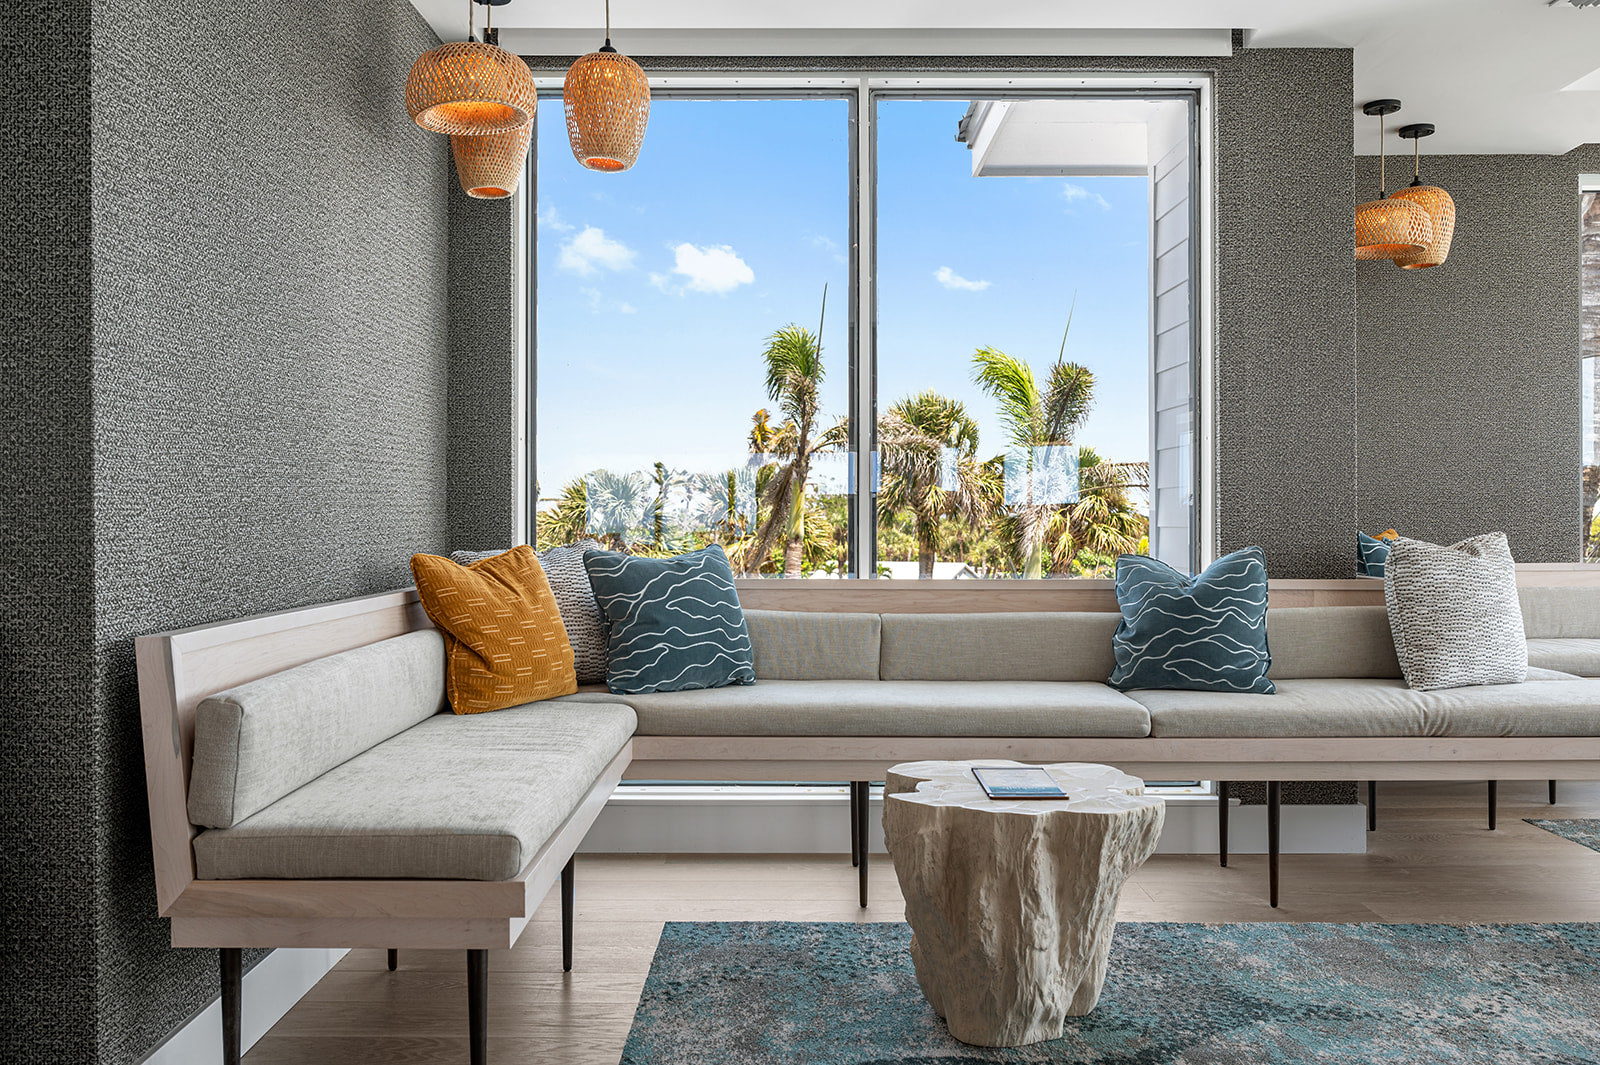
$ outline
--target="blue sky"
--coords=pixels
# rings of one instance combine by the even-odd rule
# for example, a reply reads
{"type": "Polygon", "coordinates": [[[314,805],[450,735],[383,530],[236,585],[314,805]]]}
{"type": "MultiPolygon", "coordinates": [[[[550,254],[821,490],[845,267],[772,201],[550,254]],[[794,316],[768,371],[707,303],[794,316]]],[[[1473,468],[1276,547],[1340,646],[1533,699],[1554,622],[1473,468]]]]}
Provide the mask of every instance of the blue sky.
{"type": "MultiPolygon", "coordinates": [[[[824,408],[828,418],[845,413],[848,378],[848,110],[844,100],[656,101],[639,163],[623,174],[590,173],[571,159],[560,101],[540,103],[538,139],[538,473],[545,497],[592,468],[647,469],[657,459],[698,473],[742,464],[752,412],[765,405],[760,354],[771,331],[793,322],[815,330],[824,283],[828,285],[824,408]]],[[[885,101],[879,111],[879,403],[931,387],[964,401],[979,421],[984,455],[1004,451],[1002,429],[987,398],[971,383],[971,352],[986,344],[1023,358],[1041,372],[1055,359],[1074,294],[1078,302],[1066,355],[1097,373],[1097,408],[1079,439],[1117,461],[1147,458],[1147,192],[1144,178],[972,178],[969,152],[953,139],[964,101],[885,101]]]]}

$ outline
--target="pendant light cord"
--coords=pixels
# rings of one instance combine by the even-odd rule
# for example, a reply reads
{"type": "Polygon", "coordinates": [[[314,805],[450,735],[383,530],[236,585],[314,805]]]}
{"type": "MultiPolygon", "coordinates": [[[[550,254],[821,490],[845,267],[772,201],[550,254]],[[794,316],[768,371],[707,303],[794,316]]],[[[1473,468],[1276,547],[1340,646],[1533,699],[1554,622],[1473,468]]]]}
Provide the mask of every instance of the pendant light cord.
{"type": "Polygon", "coordinates": [[[474,0],[467,0],[469,11],[469,34],[468,41],[475,41],[475,19],[474,0]]]}
{"type": "Polygon", "coordinates": [[[610,46],[609,29],[609,0],[605,0],[605,45],[610,46]]]}
{"type": "Polygon", "coordinates": [[[1420,186],[1420,136],[1414,139],[1414,174],[1412,186],[1420,186]]]}
{"type": "Polygon", "coordinates": [[[1385,167],[1386,157],[1384,137],[1385,116],[1380,113],[1380,199],[1386,198],[1386,178],[1385,167]]]}

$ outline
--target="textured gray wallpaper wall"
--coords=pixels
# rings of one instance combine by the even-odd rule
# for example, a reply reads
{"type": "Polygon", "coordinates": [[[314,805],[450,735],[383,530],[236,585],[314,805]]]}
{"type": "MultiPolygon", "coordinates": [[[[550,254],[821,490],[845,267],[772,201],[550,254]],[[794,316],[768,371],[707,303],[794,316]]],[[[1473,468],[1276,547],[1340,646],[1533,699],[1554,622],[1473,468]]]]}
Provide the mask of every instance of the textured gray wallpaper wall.
{"type": "Polygon", "coordinates": [[[11,7],[0,21],[0,152],[7,162],[7,179],[0,183],[0,260],[5,296],[0,302],[0,513],[0,698],[7,709],[0,717],[0,828],[6,842],[0,901],[3,910],[5,1023],[0,1028],[0,1053],[8,1060],[89,1061],[94,1051],[95,934],[92,827],[84,817],[84,802],[96,789],[92,752],[98,729],[90,674],[93,592],[91,458],[89,184],[89,86],[82,76],[90,57],[87,1],[30,2],[11,7]],[[36,100],[50,100],[49,110],[33,107],[36,100]]]}
{"type": "Polygon", "coordinates": [[[7,686],[28,685],[30,698],[9,703],[6,776],[34,793],[7,814],[8,839],[26,839],[27,865],[7,871],[8,968],[27,966],[26,979],[8,981],[8,1060],[134,1062],[216,991],[212,953],[171,950],[154,906],[131,640],[141,633],[391,588],[407,582],[406,559],[414,549],[447,549],[450,172],[446,142],[411,125],[398,105],[411,61],[437,39],[402,0],[309,1],[220,7],[191,0],[96,0],[76,23],[82,40],[26,28],[50,49],[26,75],[49,81],[48,91],[7,96],[51,100],[50,125],[24,146],[33,184],[6,189],[19,203],[38,197],[27,218],[38,281],[25,308],[33,330],[22,362],[7,353],[5,415],[8,451],[16,450],[21,518],[4,521],[8,576],[19,569],[48,597],[19,605],[8,580],[7,625],[34,625],[49,646],[7,656],[7,686]],[[27,922],[17,957],[9,949],[13,911],[27,922]]]}
{"type": "MultiPolygon", "coordinates": [[[[1525,562],[1575,562],[1578,558],[1580,487],[1579,317],[1581,304],[1579,174],[1600,172],[1600,144],[1590,144],[1563,156],[1424,156],[1422,178],[1451,192],[1459,216],[1447,262],[1421,271],[1400,271],[1387,262],[1360,263],[1357,270],[1359,381],[1359,512],[1363,529],[1395,528],[1406,535],[1446,543],[1492,529],[1507,531],[1515,558],[1525,562]]],[[[1377,159],[1362,158],[1358,185],[1364,199],[1377,189],[1377,159]]],[[[1409,182],[1409,158],[1398,169],[1390,158],[1390,190],[1409,182]]]]}
{"type": "MultiPolygon", "coordinates": [[[[1275,576],[1315,578],[1349,576],[1355,514],[1354,266],[1349,245],[1354,188],[1352,129],[1352,53],[1346,49],[1244,50],[1236,33],[1232,57],[983,57],[983,67],[995,70],[1118,70],[1210,73],[1215,85],[1216,205],[1216,344],[1213,370],[1216,399],[1216,522],[1222,551],[1260,543],[1275,576]]],[[[676,57],[640,57],[648,70],[856,70],[864,65],[860,57],[676,57]]],[[[873,57],[869,66],[879,72],[969,72],[972,58],[956,57],[873,57]]],[[[535,70],[563,70],[573,57],[528,56],[535,70]]]]}
{"type": "Polygon", "coordinates": [[[450,342],[448,508],[451,549],[486,550],[514,544],[514,510],[519,472],[518,376],[515,212],[510,203],[472,200],[457,190],[452,194],[450,209],[452,243],[449,265],[451,290],[454,295],[450,342]]]}

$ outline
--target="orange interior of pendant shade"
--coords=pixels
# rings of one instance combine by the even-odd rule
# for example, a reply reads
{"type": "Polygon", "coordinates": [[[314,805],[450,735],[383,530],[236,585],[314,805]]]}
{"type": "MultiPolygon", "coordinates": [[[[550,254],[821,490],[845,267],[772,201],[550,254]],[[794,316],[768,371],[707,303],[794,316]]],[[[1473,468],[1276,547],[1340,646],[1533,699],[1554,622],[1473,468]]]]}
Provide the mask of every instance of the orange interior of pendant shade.
{"type": "Polygon", "coordinates": [[[419,117],[436,118],[466,126],[493,128],[505,125],[514,125],[523,117],[523,113],[501,102],[465,100],[441,103],[427,109],[419,117]]]}

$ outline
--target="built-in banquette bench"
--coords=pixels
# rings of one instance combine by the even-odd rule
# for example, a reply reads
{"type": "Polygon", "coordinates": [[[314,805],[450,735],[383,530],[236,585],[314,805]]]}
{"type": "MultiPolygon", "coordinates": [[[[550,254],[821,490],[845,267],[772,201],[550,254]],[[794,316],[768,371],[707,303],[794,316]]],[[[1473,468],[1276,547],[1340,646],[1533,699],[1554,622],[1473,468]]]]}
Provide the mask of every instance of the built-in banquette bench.
{"type": "Polygon", "coordinates": [[[619,779],[852,780],[857,838],[864,839],[865,787],[896,762],[952,757],[1104,762],[1145,777],[1270,781],[1325,779],[1600,779],[1600,586],[1525,587],[1524,608],[1535,680],[1519,685],[1414,693],[1401,680],[1381,605],[1340,606],[1382,593],[1369,582],[1275,582],[1268,620],[1277,696],[1113,691],[1102,682],[1111,673],[1115,602],[1104,587],[1041,591],[886,587],[867,581],[845,590],[742,585],[759,680],[754,686],[625,697],[598,690],[477,716],[445,713],[442,641],[408,590],[145,637],[136,644],[158,901],[176,946],[221,949],[225,1056],[237,1060],[241,947],[446,947],[468,951],[470,1059],[486,1060],[487,950],[511,946],[558,877],[562,883],[565,964],[570,967],[573,854],[619,779]]]}

